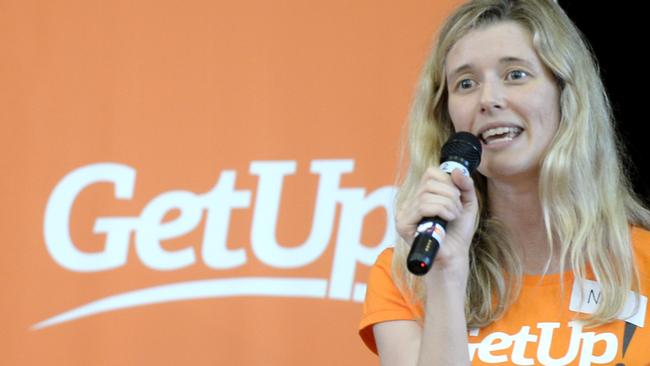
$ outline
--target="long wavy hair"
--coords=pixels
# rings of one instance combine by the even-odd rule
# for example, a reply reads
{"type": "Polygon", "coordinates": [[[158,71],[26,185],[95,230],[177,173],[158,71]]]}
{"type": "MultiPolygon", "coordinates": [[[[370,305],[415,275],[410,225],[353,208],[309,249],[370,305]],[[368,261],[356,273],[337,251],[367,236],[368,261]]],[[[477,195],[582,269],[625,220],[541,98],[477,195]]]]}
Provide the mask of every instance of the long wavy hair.
{"type": "MultiPolygon", "coordinates": [[[[458,40],[473,30],[504,21],[516,22],[530,32],[534,49],[545,66],[554,74],[561,92],[560,99],[561,118],[558,129],[541,163],[539,194],[548,244],[553,254],[553,243],[559,244],[560,268],[571,268],[576,278],[587,278],[587,267],[603,288],[602,301],[595,313],[584,318],[588,325],[599,325],[613,320],[622,311],[628,290],[639,290],[639,274],[634,262],[629,224],[650,228],[650,214],[635,195],[622,167],[622,159],[627,159],[623,147],[616,135],[610,104],[599,75],[598,66],[586,40],[560,7],[553,0],[474,0],[462,5],[445,22],[422,72],[409,116],[409,166],[395,200],[399,208],[415,191],[423,173],[428,167],[439,164],[439,149],[454,130],[447,108],[448,95],[445,74],[445,60],[450,49],[458,40]]],[[[491,216],[487,198],[487,178],[476,172],[474,178],[480,205],[480,219],[470,250],[470,267],[465,308],[468,327],[482,327],[498,319],[518,296],[523,272],[520,258],[513,244],[507,242],[504,226],[491,216]]],[[[415,301],[424,301],[424,287],[421,279],[407,272],[405,264],[410,244],[400,239],[396,246],[392,271],[405,292],[415,301]]]]}

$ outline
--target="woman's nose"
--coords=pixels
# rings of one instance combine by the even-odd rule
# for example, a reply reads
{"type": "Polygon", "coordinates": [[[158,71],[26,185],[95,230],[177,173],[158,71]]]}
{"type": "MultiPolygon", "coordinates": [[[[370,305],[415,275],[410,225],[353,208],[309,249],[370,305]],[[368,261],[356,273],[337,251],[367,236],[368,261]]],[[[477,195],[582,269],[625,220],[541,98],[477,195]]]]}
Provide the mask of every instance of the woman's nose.
{"type": "Polygon", "coordinates": [[[487,81],[482,84],[481,90],[480,109],[482,113],[487,113],[496,110],[500,110],[505,108],[506,106],[505,96],[502,84],[498,82],[494,81],[487,81]]]}

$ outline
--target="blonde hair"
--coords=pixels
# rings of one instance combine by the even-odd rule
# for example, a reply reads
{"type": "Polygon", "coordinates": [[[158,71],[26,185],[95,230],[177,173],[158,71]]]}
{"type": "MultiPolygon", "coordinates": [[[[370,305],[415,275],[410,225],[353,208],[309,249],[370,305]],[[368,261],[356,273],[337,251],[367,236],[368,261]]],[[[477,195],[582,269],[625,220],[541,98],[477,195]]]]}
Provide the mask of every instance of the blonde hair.
{"type": "MultiPolygon", "coordinates": [[[[539,194],[548,242],[552,252],[554,241],[560,245],[560,267],[571,267],[576,278],[587,278],[587,263],[596,279],[603,287],[603,300],[595,313],[585,319],[589,325],[599,325],[615,319],[622,309],[629,289],[639,291],[639,276],[634,262],[629,224],[650,227],[650,213],[641,205],[621,167],[620,157],[626,157],[614,130],[610,104],[601,81],[597,64],[580,32],[557,4],[551,0],[474,0],[460,7],[449,17],[441,29],[436,44],[422,72],[409,117],[409,167],[396,199],[397,208],[414,194],[422,174],[429,167],[439,163],[439,150],[454,129],[447,110],[447,88],[445,76],[445,59],[450,48],[461,38],[474,29],[505,21],[514,21],[530,32],[535,50],[545,66],[554,74],[561,92],[560,99],[561,118],[558,129],[541,164],[539,194]]],[[[481,208],[479,223],[470,248],[470,270],[465,307],[468,327],[482,327],[499,318],[518,295],[523,273],[520,259],[511,243],[507,243],[503,226],[489,214],[486,178],[475,172],[474,179],[481,208]]],[[[420,279],[406,271],[405,260],[411,244],[400,240],[396,246],[393,264],[394,275],[407,293],[416,301],[423,301],[424,287],[420,279]]]]}

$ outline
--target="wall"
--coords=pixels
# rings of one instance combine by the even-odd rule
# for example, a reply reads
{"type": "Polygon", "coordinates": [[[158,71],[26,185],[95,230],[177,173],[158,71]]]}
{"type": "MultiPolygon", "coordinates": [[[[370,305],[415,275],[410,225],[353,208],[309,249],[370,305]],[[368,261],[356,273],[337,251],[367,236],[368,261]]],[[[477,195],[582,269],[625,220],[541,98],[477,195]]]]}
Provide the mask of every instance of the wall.
{"type": "Polygon", "coordinates": [[[378,362],[356,335],[368,268],[380,250],[392,242],[392,197],[402,128],[419,71],[438,24],[458,1],[326,1],[149,1],[1,0],[0,5],[0,120],[2,124],[0,164],[3,176],[0,182],[2,249],[0,363],[14,365],[358,365],[378,362]]]}

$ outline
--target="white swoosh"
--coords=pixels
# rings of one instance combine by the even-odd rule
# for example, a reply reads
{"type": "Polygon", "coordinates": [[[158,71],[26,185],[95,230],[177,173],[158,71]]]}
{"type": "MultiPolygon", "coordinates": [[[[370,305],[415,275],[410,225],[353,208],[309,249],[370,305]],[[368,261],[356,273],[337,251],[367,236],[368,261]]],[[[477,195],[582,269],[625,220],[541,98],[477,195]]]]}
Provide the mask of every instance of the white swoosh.
{"type": "Polygon", "coordinates": [[[327,290],[327,281],[323,279],[299,278],[270,278],[253,277],[249,278],[218,279],[191,281],[158,286],[127,292],[99,299],[57,315],[33,325],[31,330],[40,330],[58,324],[106,312],[134,307],[167,302],[197,299],[242,296],[302,297],[311,298],[325,298],[327,290]]]}

